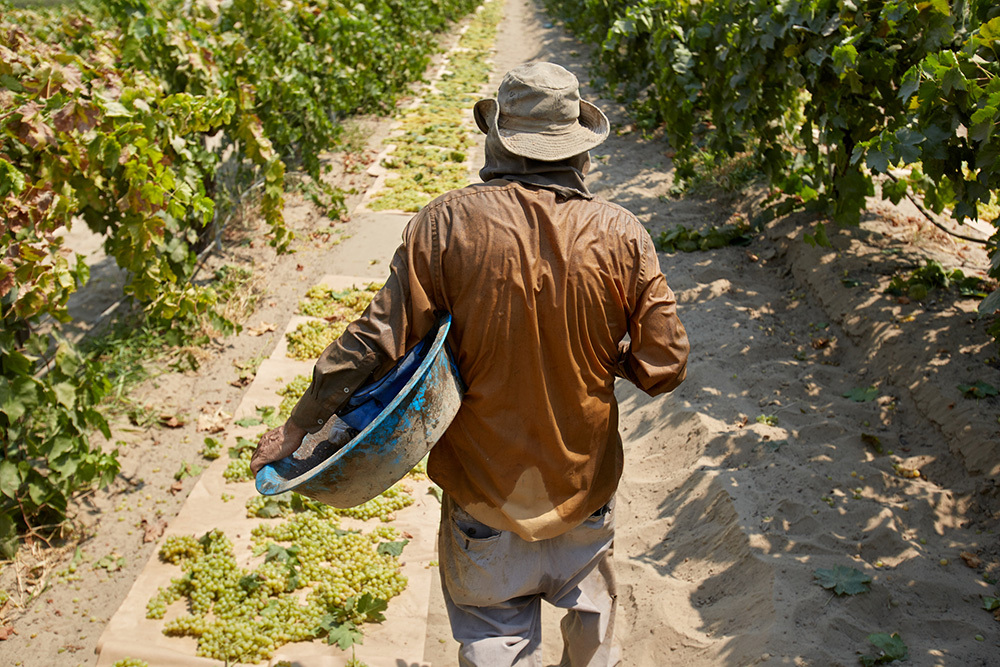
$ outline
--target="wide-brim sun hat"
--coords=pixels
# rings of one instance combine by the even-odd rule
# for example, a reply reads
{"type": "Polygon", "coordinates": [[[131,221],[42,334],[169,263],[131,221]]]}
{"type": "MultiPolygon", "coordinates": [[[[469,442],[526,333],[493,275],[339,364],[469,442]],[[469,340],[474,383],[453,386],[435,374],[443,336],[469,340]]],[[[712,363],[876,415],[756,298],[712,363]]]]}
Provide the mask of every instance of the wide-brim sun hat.
{"type": "Polygon", "coordinates": [[[494,127],[501,143],[512,154],[543,161],[558,161],[586,152],[600,144],[607,138],[610,128],[607,118],[595,105],[580,99],[578,79],[570,72],[556,63],[538,62],[520,66],[510,71],[504,76],[495,99],[480,100],[474,107],[474,116],[480,131],[488,134],[494,127]]]}

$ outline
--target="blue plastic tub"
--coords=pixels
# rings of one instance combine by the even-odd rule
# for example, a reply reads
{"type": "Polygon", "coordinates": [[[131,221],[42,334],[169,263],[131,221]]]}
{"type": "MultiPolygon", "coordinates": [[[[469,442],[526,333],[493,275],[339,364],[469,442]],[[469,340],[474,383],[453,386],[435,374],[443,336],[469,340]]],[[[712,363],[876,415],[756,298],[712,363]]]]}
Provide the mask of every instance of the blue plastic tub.
{"type": "Polygon", "coordinates": [[[422,342],[408,353],[385,378],[359,389],[340,417],[353,427],[364,427],[348,444],[339,449],[324,441],[303,457],[301,452],[265,466],[256,474],[256,488],[260,494],[273,495],[293,491],[338,508],[350,508],[374,498],[405,476],[431,449],[457,414],[464,391],[464,386],[446,343],[452,317],[446,313],[422,342]]]}

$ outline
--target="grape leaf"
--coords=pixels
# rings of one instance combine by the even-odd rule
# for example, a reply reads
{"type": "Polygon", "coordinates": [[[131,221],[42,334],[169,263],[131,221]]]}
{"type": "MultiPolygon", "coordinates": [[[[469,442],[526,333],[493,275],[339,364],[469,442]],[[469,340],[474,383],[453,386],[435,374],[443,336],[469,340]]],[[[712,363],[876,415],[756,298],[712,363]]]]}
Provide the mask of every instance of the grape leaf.
{"type": "MultiPolygon", "coordinates": [[[[978,310],[982,315],[987,315],[1000,310],[1000,289],[997,289],[988,295],[980,304],[978,310]]],[[[1000,251],[994,254],[994,261],[1000,260],[1000,251]]]]}
{"type": "Polygon", "coordinates": [[[297,590],[302,584],[300,570],[291,564],[287,564],[288,573],[288,577],[286,581],[286,592],[291,592],[297,590]]]}
{"type": "Polygon", "coordinates": [[[249,593],[253,593],[260,588],[260,587],[264,579],[258,574],[255,573],[250,575],[241,577],[238,583],[239,587],[249,593]]]}
{"type": "Polygon", "coordinates": [[[6,496],[10,498],[15,498],[20,485],[21,481],[17,466],[13,461],[5,459],[0,462],[0,491],[6,496]]]}
{"type": "Polygon", "coordinates": [[[869,402],[878,397],[879,393],[878,389],[872,385],[866,388],[856,387],[842,394],[842,396],[856,402],[869,402]]]}
{"type": "Polygon", "coordinates": [[[908,649],[897,632],[890,635],[887,633],[874,633],[868,636],[868,640],[880,650],[879,655],[867,655],[861,656],[860,660],[865,667],[870,667],[895,661],[908,659],[908,649]]]}
{"type": "Polygon", "coordinates": [[[983,604],[983,609],[988,611],[992,611],[1000,609],[1000,598],[993,597],[987,596],[982,596],[983,604]]]}
{"type": "Polygon", "coordinates": [[[385,542],[380,543],[377,549],[377,554],[387,554],[398,558],[401,554],[404,547],[408,544],[409,540],[401,540],[403,541],[385,542]]]}
{"type": "Polygon", "coordinates": [[[830,589],[837,595],[854,595],[869,591],[868,585],[871,581],[871,577],[856,569],[839,565],[831,569],[816,569],[814,575],[818,582],[823,588],[830,589]]]}
{"type": "Polygon", "coordinates": [[[270,428],[276,428],[283,423],[283,419],[280,418],[277,408],[273,406],[255,407],[259,418],[259,422],[270,428]]]}
{"type": "Polygon", "coordinates": [[[826,232],[825,225],[821,222],[816,225],[815,234],[804,234],[803,238],[804,242],[813,247],[819,246],[825,248],[831,248],[832,246],[826,232]]]}
{"type": "Polygon", "coordinates": [[[229,455],[231,459],[238,459],[243,451],[249,449],[256,449],[256,444],[246,438],[239,436],[237,439],[237,445],[228,448],[229,455]]]}
{"type": "Polygon", "coordinates": [[[354,645],[363,643],[363,634],[353,622],[349,621],[343,623],[330,626],[327,636],[327,643],[331,645],[336,644],[345,651],[354,645]]]}
{"type": "Polygon", "coordinates": [[[982,24],[979,29],[979,38],[986,42],[1000,40],[1000,17],[995,17],[990,20],[982,24]]]}
{"type": "Polygon", "coordinates": [[[265,562],[269,562],[276,560],[283,563],[290,564],[298,563],[298,554],[301,549],[298,545],[293,545],[287,548],[281,546],[273,543],[269,542],[265,558],[265,562]]]}
{"type": "Polygon", "coordinates": [[[962,384],[958,385],[958,389],[962,392],[965,398],[974,398],[978,399],[998,395],[998,389],[991,385],[982,381],[978,381],[973,384],[962,384]]]}
{"type": "Polygon", "coordinates": [[[382,599],[373,597],[370,593],[366,593],[354,602],[353,609],[356,613],[361,614],[366,621],[380,623],[386,619],[382,613],[386,610],[388,605],[387,601],[382,599]]]}
{"type": "Polygon", "coordinates": [[[263,506],[256,511],[256,516],[260,518],[273,518],[281,516],[283,511],[280,502],[277,502],[271,499],[268,499],[263,506]]]}
{"type": "Polygon", "coordinates": [[[6,514],[0,514],[0,558],[11,560],[14,558],[18,550],[19,545],[16,525],[10,517],[6,514]]]}

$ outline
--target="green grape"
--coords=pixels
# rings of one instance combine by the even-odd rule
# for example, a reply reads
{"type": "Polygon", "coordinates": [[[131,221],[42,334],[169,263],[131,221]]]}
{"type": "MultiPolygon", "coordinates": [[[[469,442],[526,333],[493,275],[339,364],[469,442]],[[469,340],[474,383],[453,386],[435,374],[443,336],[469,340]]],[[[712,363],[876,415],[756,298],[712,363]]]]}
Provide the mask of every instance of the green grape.
{"type": "Polygon", "coordinates": [[[112,667],[149,667],[148,663],[140,659],[130,657],[126,657],[117,661],[112,664],[112,667]]]}
{"type": "Polygon", "coordinates": [[[288,342],[288,349],[287,356],[293,359],[308,361],[314,360],[319,357],[326,348],[341,335],[346,328],[348,323],[343,321],[330,323],[319,320],[312,320],[299,324],[294,331],[286,334],[288,342]]]}

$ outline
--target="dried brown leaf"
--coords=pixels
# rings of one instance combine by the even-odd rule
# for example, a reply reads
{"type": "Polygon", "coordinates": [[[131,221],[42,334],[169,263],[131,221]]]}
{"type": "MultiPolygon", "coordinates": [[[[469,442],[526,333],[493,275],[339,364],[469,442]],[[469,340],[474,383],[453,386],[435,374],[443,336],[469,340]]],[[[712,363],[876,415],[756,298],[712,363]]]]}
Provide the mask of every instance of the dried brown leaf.
{"type": "Polygon", "coordinates": [[[197,430],[214,434],[224,431],[226,426],[232,417],[220,408],[213,413],[204,412],[199,416],[197,424],[197,430]]]}
{"type": "Polygon", "coordinates": [[[179,419],[174,415],[169,415],[165,414],[160,416],[160,424],[168,428],[179,428],[184,426],[184,422],[179,419]]]}
{"type": "Polygon", "coordinates": [[[141,521],[141,526],[143,530],[143,543],[155,542],[157,540],[161,537],[167,525],[167,521],[150,522],[144,517],[141,521]]]}
{"type": "Polygon", "coordinates": [[[272,332],[276,330],[276,325],[272,323],[262,322],[259,326],[246,328],[247,333],[252,336],[260,336],[266,333],[272,332]]]}
{"type": "Polygon", "coordinates": [[[960,552],[960,556],[968,567],[974,569],[978,568],[981,564],[981,560],[976,554],[966,551],[960,552]]]}
{"type": "Polygon", "coordinates": [[[830,342],[829,338],[822,337],[818,337],[812,339],[810,343],[813,349],[823,349],[829,346],[830,342]]]}

